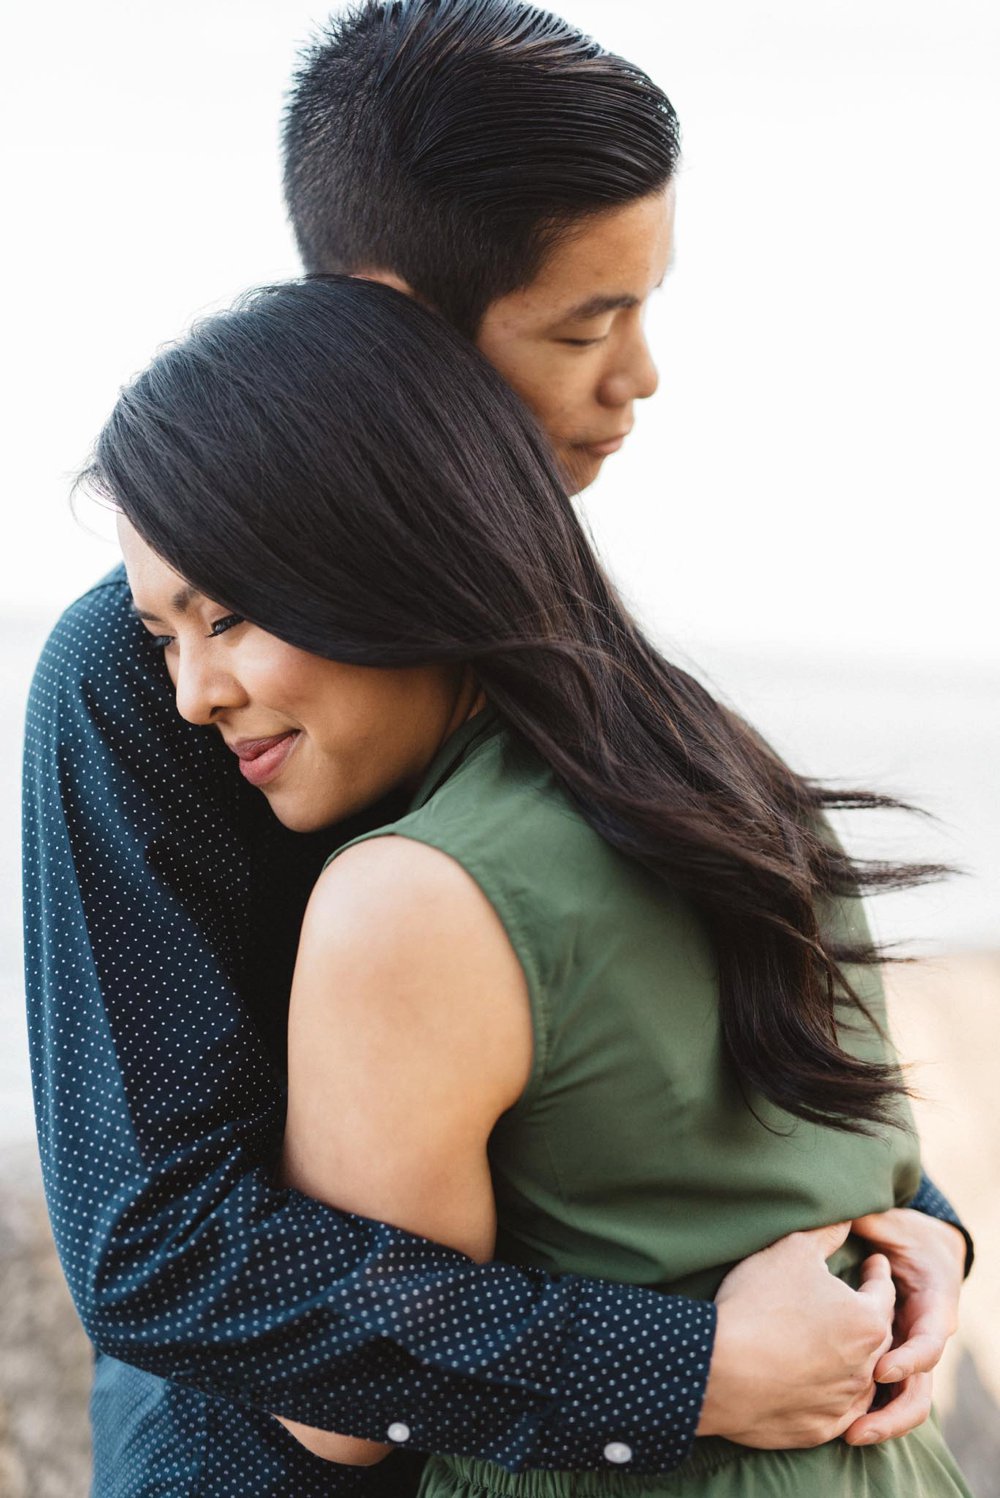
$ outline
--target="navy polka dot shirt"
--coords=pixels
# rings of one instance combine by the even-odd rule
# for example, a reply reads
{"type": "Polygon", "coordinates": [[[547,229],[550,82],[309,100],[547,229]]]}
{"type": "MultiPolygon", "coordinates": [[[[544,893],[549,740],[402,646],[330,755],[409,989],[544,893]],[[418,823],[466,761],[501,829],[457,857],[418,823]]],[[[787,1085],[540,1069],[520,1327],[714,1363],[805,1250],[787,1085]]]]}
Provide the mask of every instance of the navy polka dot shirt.
{"type": "MultiPolygon", "coordinates": [[[[288,834],[240,776],[214,730],[191,728],[178,718],[161,654],[131,612],[123,569],[118,568],[62,615],[42,654],[29,700],[25,760],[24,819],[26,974],[38,1132],[53,1233],[76,1306],[97,1351],[92,1407],[96,1498],[185,1495],[304,1497],[415,1492],[420,1450],[486,1457],[509,1468],[606,1469],[627,1449],[634,1473],[669,1472],[688,1454],[699,1417],[713,1343],[714,1305],[643,1289],[470,1261],[455,1252],[271,1185],[284,1120],[283,1052],[287,997],[301,912],[327,851],[344,836],[288,834]],[[346,1469],[312,1457],[272,1418],[273,1413],[398,1446],[398,1450],[375,1469],[346,1469]]],[[[926,1180],[914,1205],[957,1223],[948,1204],[926,1180]]]]}

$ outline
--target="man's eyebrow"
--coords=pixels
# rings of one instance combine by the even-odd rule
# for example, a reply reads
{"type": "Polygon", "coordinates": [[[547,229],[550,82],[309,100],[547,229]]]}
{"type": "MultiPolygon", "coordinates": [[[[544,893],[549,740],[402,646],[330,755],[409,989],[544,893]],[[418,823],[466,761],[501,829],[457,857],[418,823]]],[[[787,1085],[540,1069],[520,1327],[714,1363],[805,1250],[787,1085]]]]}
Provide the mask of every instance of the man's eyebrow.
{"type": "MultiPolygon", "coordinates": [[[[632,294],[623,293],[612,295],[597,295],[571,309],[562,316],[561,321],[574,321],[591,319],[614,311],[632,308],[640,305],[640,298],[632,294]]],[[[672,252],[664,274],[653,290],[659,290],[667,276],[673,268],[674,256],[672,252]]]]}
{"type": "Polygon", "coordinates": [[[561,321],[574,321],[591,319],[613,311],[639,306],[639,298],[632,294],[619,294],[617,295],[598,295],[572,308],[562,316],[561,321]]]}
{"type": "MultiPolygon", "coordinates": [[[[194,598],[200,596],[199,591],[188,583],[174,594],[170,601],[171,607],[175,612],[183,614],[187,609],[194,598]]],[[[164,623],[160,617],[150,612],[138,608],[133,600],[131,604],[131,610],[140,619],[156,623],[164,623]]]]}

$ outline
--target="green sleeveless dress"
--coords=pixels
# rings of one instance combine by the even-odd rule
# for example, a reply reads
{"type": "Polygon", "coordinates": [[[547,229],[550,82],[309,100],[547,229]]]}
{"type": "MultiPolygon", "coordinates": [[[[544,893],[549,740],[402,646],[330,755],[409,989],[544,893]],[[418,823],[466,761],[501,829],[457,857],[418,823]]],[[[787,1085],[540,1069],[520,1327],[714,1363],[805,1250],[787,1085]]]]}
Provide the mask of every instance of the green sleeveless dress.
{"type": "MultiPolygon", "coordinates": [[[[808,1125],[755,1098],[756,1119],[744,1101],[720,1044],[714,955],[694,909],[593,832],[544,764],[487,709],[454,732],[436,757],[405,816],[365,837],[396,834],[433,846],[455,859],[479,885],[497,912],[524,970],[532,1008],[535,1053],[529,1083],[518,1103],[497,1122],[489,1147],[498,1217],[496,1258],[555,1272],[570,1272],[711,1299],[731,1265],[793,1230],[810,1228],[907,1203],[919,1184],[918,1148],[908,1113],[901,1107],[898,1126],[868,1138],[808,1125]]],[[[969,1492],[932,1421],[901,1440],[862,1450],[837,1441],[806,1451],[755,1451],[715,1438],[699,1440],[683,1466],[665,1477],[639,1477],[618,1466],[596,1474],[537,1472],[514,1475],[489,1462],[433,1455],[424,1475],[420,1498],[667,1498],[801,1498],[805,1494],[879,1498],[944,1498],[969,1492]]],[[[851,1239],[831,1267],[849,1277],[864,1253],[851,1239]]],[[[875,1014],[883,1008],[877,975],[867,971],[859,982],[875,1014]]],[[[881,1056],[884,1044],[871,1032],[850,1037],[853,1050],[881,1056]]],[[[864,922],[859,902],[849,901],[837,915],[850,925],[864,922]]]]}

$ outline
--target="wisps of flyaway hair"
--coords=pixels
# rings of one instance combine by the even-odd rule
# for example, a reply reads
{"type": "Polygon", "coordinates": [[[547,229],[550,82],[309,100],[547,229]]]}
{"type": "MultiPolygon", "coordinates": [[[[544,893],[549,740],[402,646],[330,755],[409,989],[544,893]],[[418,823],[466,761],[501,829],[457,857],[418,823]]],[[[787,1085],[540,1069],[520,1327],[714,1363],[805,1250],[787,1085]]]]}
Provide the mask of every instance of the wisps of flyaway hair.
{"type": "Polygon", "coordinates": [[[763,1098],[794,1115],[855,1131],[892,1117],[902,1080],[892,1063],[860,1058],[842,1047],[840,1023],[868,1023],[861,977],[880,955],[844,912],[861,890],[903,886],[942,872],[930,866],[853,861],[830,834],[822,814],[835,806],[893,806],[891,799],[859,790],[836,791],[797,775],[736,715],[653,647],[622,605],[589,545],[542,436],[527,410],[475,347],[413,299],[363,280],[332,276],[264,289],[195,327],[124,390],[97,443],[87,479],[114,503],[170,566],[218,603],[296,646],[325,657],[375,666],[468,661],[499,714],[546,760],[596,832],[693,903],[706,923],[718,958],[722,1031],[735,1079],[755,1108],[763,1098]]]}
{"type": "Polygon", "coordinates": [[[307,272],[393,271],[470,338],[474,337],[488,304],[531,281],[556,240],[581,219],[663,190],[675,171],[679,150],[678,120],[667,97],[638,67],[606,51],[561,18],[516,0],[366,0],[333,20],[304,55],[287,104],[284,127],[285,199],[307,272]]]}

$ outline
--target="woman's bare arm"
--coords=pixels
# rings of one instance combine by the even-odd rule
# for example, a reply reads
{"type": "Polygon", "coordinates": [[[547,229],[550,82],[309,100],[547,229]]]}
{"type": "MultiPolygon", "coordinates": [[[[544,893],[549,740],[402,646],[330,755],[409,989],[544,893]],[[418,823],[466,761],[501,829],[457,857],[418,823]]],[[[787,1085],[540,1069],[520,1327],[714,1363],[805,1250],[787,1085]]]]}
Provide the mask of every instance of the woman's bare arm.
{"type": "MultiPolygon", "coordinates": [[[[319,1200],[445,1243],[482,1262],[491,1256],[495,1237],[495,1213],[486,1141],[498,1117],[517,1100],[529,1079],[533,1032],[524,975],[503,927],[480,889],[458,864],[434,848],[389,835],[354,846],[324,870],[311,897],[303,925],[289,1012],[289,1100],[283,1163],[284,1182],[319,1200]]],[[[316,1454],[336,1461],[361,1464],[377,1461],[391,1448],[285,1421],[286,1427],[316,1454]]]]}

